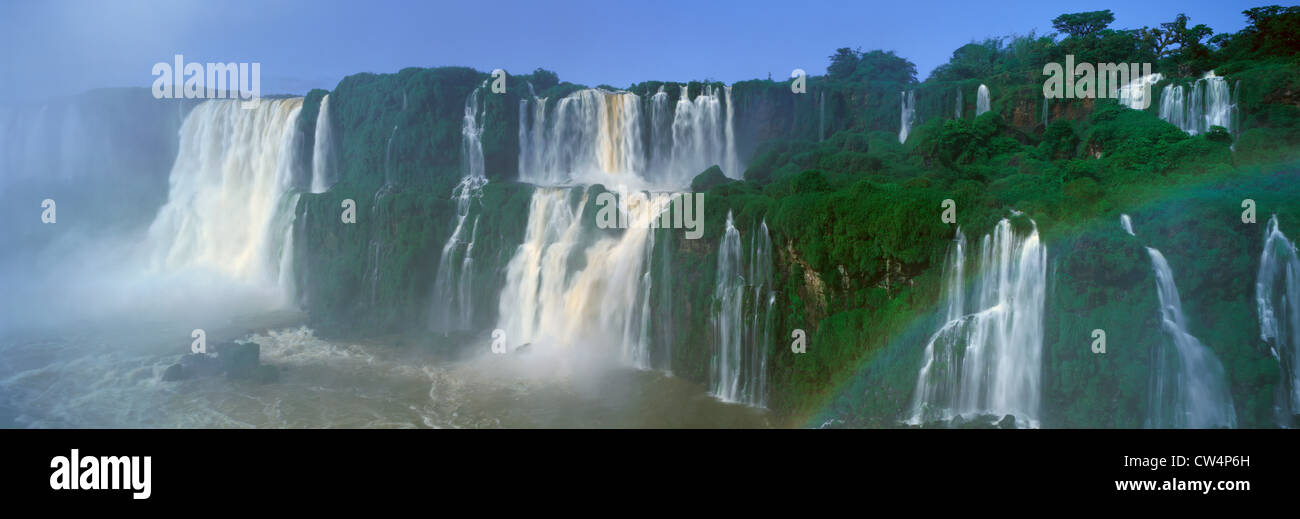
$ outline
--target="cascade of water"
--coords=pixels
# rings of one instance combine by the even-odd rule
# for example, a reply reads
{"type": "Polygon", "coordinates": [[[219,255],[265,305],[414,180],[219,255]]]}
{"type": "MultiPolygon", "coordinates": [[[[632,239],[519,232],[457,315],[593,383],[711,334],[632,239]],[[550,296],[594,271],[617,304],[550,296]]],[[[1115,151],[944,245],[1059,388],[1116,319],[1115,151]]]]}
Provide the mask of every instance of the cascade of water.
{"type": "Polygon", "coordinates": [[[650,97],[651,108],[650,115],[650,171],[665,171],[671,163],[673,114],[669,101],[669,95],[664,91],[664,87],[660,85],[656,93],[650,97]]]}
{"type": "Polygon", "coordinates": [[[990,110],[990,92],[986,85],[982,84],[978,87],[977,95],[976,117],[990,110]]]}
{"type": "MultiPolygon", "coordinates": [[[[1147,247],[1156,281],[1162,327],[1171,343],[1163,343],[1153,350],[1148,414],[1146,425],[1153,428],[1189,428],[1236,427],[1236,417],[1223,366],[1211,350],[1187,331],[1187,321],[1182,309],[1181,300],[1170,266],[1161,252],[1155,248],[1147,247]]],[[[1124,213],[1121,217],[1121,226],[1129,234],[1135,236],[1131,219],[1124,213]]]]}
{"type": "Polygon", "coordinates": [[[956,119],[961,119],[963,110],[963,101],[962,92],[960,88],[957,91],[955,108],[954,117],[956,119]]]}
{"type": "Polygon", "coordinates": [[[980,268],[974,283],[975,312],[967,312],[964,283],[965,237],[959,230],[945,262],[945,322],[926,344],[908,422],[914,424],[935,420],[967,419],[982,415],[1013,415],[1018,425],[1037,427],[1041,387],[1043,322],[1046,287],[1046,250],[1039,239],[1036,225],[1030,219],[1031,231],[1024,234],[1015,233],[1011,221],[1004,219],[981,241],[980,268]]]}
{"type": "Polygon", "coordinates": [[[710,166],[717,165],[730,177],[739,178],[743,167],[737,156],[734,131],[734,115],[728,86],[720,91],[709,85],[692,100],[687,87],[682,85],[681,97],[671,109],[667,94],[661,89],[648,99],[648,132],[643,130],[641,98],[630,92],[612,92],[595,89],[582,90],[560,99],[548,113],[546,100],[537,98],[520,101],[520,180],[539,185],[603,184],[612,186],[621,184],[633,187],[677,187],[689,184],[692,178],[710,166]]]}
{"type": "Polygon", "coordinates": [[[330,176],[332,172],[330,168],[333,157],[332,135],[329,102],[330,97],[327,93],[322,99],[316,123],[312,156],[312,170],[311,193],[322,193],[328,190],[335,180],[330,176]]]}
{"type": "Polygon", "coordinates": [[[1235,412],[1222,365],[1211,351],[1187,331],[1187,323],[1181,307],[1181,300],[1168,263],[1158,250],[1147,247],[1155,273],[1163,327],[1173,344],[1173,350],[1163,345],[1156,351],[1152,376],[1152,390],[1147,422],[1148,427],[1208,428],[1213,427],[1236,427],[1235,412]]]}
{"type": "Polygon", "coordinates": [[[1195,135],[1207,132],[1214,126],[1224,127],[1230,134],[1236,135],[1238,114],[1235,92],[1231,92],[1225,78],[1216,75],[1212,71],[1192,84],[1189,91],[1180,85],[1168,85],[1162,90],[1159,117],[1191,135],[1195,135]]]}
{"type": "Polygon", "coordinates": [[[719,247],[717,277],[714,295],[716,310],[712,317],[715,351],[711,364],[710,393],[723,400],[762,407],[766,399],[766,359],[770,336],[770,311],[775,298],[771,288],[771,244],[765,221],[751,237],[748,247],[743,246],[741,236],[729,211],[723,239],[719,247]]]}
{"type": "MultiPolygon", "coordinates": [[[[264,100],[255,109],[244,110],[238,101],[206,101],[193,110],[182,125],[179,151],[171,173],[169,198],[149,228],[148,240],[154,268],[163,270],[200,269],[220,272],[237,281],[286,291],[292,288],[292,232],[297,195],[291,188],[298,162],[295,152],[302,137],[296,126],[302,98],[264,100]]],[[[292,302],[292,294],[279,293],[283,301],[292,302]]]]}
{"type": "Polygon", "coordinates": [[[644,366],[644,344],[624,342],[641,334],[645,290],[651,286],[645,280],[646,259],[653,244],[649,222],[663,210],[663,205],[646,199],[628,201],[624,211],[630,223],[620,236],[598,238],[584,249],[580,247],[590,241],[589,230],[579,218],[590,201],[586,188],[538,188],[533,194],[524,240],[507,267],[507,280],[500,299],[500,319],[498,327],[506,332],[511,347],[532,343],[558,348],[590,347],[601,344],[614,344],[638,366],[644,366]],[[569,203],[573,190],[580,190],[580,199],[575,208],[569,203]],[[572,259],[583,259],[581,270],[571,271],[572,259]]]}
{"type": "Polygon", "coordinates": [[[482,187],[487,184],[484,155],[482,149],[482,120],[486,105],[479,99],[483,86],[472,91],[466,100],[462,122],[462,141],[461,152],[463,179],[453,190],[452,196],[456,203],[455,225],[452,232],[441,250],[432,299],[433,309],[431,328],[437,331],[467,329],[472,326],[473,308],[472,286],[473,276],[473,247],[477,232],[478,217],[466,228],[472,202],[481,196],[482,187]],[[458,262],[456,257],[463,249],[463,254],[458,262]],[[468,241],[464,235],[468,232],[468,241]]]}
{"type": "MultiPolygon", "coordinates": [[[[644,100],[629,92],[580,91],[559,100],[549,112],[544,99],[525,99],[520,106],[520,179],[540,185],[533,192],[524,239],[507,266],[506,282],[499,299],[499,325],[510,348],[534,343],[538,350],[555,352],[575,348],[615,356],[623,363],[642,369],[672,368],[671,274],[673,230],[656,230],[649,224],[667,210],[672,198],[652,197],[640,190],[650,186],[682,186],[706,167],[715,164],[738,171],[739,163],[734,157],[734,118],[729,89],[706,88],[692,100],[685,86],[675,106],[662,89],[644,100]],[[613,209],[627,225],[614,233],[580,221],[590,203],[602,203],[581,184],[599,182],[611,187],[630,186],[613,209]],[[648,120],[642,125],[642,106],[648,120]]],[[[753,383],[747,390],[762,394],[753,383]]],[[[762,404],[758,397],[745,403],[762,404]]]]}
{"type": "Polygon", "coordinates": [[[1142,76],[1133,80],[1119,88],[1118,93],[1118,99],[1119,103],[1131,109],[1142,110],[1146,110],[1152,103],[1149,94],[1150,89],[1156,84],[1164,78],[1160,73],[1154,73],[1148,75],[1142,76]]]}
{"type": "Polygon", "coordinates": [[[1300,406],[1300,365],[1296,364],[1300,356],[1300,277],[1300,261],[1296,245],[1281,232],[1275,214],[1269,220],[1256,283],[1256,297],[1262,341],[1270,347],[1270,353],[1279,363],[1281,375],[1275,403],[1279,423],[1289,427],[1300,406]]]}
{"type": "Polygon", "coordinates": [[[723,130],[725,138],[725,146],[720,152],[723,158],[721,166],[724,171],[724,175],[734,179],[739,179],[743,177],[736,148],[734,133],[734,107],[731,94],[733,88],[729,85],[724,86],[726,111],[725,124],[723,130]]]}
{"type": "Polygon", "coordinates": [[[521,127],[521,150],[519,170],[521,180],[540,185],[567,185],[575,183],[602,183],[615,185],[620,181],[626,181],[631,174],[644,171],[644,155],[641,147],[639,98],[633,93],[590,89],[578,91],[560,100],[548,115],[544,99],[531,100],[533,107],[527,132],[521,127]]]}
{"type": "Polygon", "coordinates": [[[1186,131],[1186,125],[1184,121],[1185,113],[1185,103],[1184,90],[1182,86],[1170,84],[1172,85],[1166,85],[1161,94],[1159,117],[1169,123],[1177,127],[1186,131]]]}
{"type": "Polygon", "coordinates": [[[899,135],[899,140],[900,144],[905,143],[907,138],[914,123],[915,113],[915,91],[900,92],[900,107],[901,119],[899,135]]]}
{"type": "MultiPolygon", "coordinates": [[[[678,185],[684,185],[695,175],[713,165],[717,165],[724,168],[732,168],[722,130],[721,107],[722,102],[711,87],[706,86],[703,92],[693,100],[689,100],[687,86],[682,86],[682,93],[676,107],[673,125],[673,139],[672,162],[677,171],[674,176],[678,185]]],[[[727,176],[738,176],[738,172],[724,171],[727,176]]]]}

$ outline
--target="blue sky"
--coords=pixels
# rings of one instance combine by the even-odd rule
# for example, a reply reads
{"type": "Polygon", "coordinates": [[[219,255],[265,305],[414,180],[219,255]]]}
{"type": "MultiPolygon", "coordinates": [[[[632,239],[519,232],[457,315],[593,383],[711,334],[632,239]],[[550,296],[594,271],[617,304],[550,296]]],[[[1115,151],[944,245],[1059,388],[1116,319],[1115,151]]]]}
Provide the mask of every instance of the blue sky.
{"type": "Polygon", "coordinates": [[[799,67],[814,75],[824,73],[828,56],[838,47],[893,50],[916,63],[922,79],[962,44],[992,36],[1052,31],[1050,20],[1063,12],[1111,9],[1118,17],[1112,28],[1155,26],[1181,12],[1219,32],[1234,32],[1245,26],[1244,9],[1277,2],[1206,1],[1136,2],[809,1],[793,0],[624,2],[613,0],[427,2],[266,0],[262,1],[0,0],[0,100],[23,101],[111,86],[150,86],[152,65],[180,54],[195,62],[261,62],[262,94],[302,93],[311,88],[332,88],[344,75],[360,72],[393,72],[409,66],[465,65],[486,71],[497,68],[525,74],[540,66],[557,72],[561,79],[583,84],[625,86],[636,81],[709,79],[730,82],[752,78],[785,77],[799,67]]]}

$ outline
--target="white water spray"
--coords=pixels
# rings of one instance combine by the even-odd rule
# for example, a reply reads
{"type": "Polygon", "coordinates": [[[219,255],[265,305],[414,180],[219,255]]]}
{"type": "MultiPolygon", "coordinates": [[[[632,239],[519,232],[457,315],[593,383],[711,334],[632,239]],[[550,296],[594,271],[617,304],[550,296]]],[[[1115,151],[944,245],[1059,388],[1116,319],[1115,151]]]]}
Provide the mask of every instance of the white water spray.
{"type": "Polygon", "coordinates": [[[748,252],[742,245],[742,239],[729,211],[724,235],[719,247],[714,298],[718,306],[712,317],[715,349],[711,363],[710,391],[723,401],[739,402],[758,407],[764,406],[766,401],[766,352],[771,340],[771,312],[775,296],[771,288],[772,280],[771,243],[765,220],[751,237],[748,252]]]}
{"type": "Polygon", "coordinates": [[[312,158],[311,193],[322,193],[328,190],[334,183],[334,178],[330,176],[333,157],[332,134],[329,106],[330,95],[326,94],[321,100],[319,112],[316,122],[312,158]]]}
{"type": "Polygon", "coordinates": [[[1159,117],[1191,135],[1196,135],[1207,132],[1214,126],[1221,126],[1234,136],[1239,129],[1236,123],[1238,112],[1235,95],[1230,92],[1225,78],[1216,76],[1212,70],[1204,77],[1194,82],[1189,90],[1181,85],[1168,85],[1162,90],[1159,113],[1159,117]]]}
{"type": "Polygon", "coordinates": [[[899,136],[899,144],[905,143],[908,136],[915,121],[915,91],[900,92],[900,110],[901,118],[899,136]]]}
{"type": "Polygon", "coordinates": [[[1289,425],[1300,404],[1300,365],[1296,365],[1300,357],[1300,261],[1296,245],[1281,232],[1276,215],[1269,220],[1256,283],[1256,299],[1262,340],[1269,346],[1271,355],[1278,361],[1281,371],[1281,378],[1275,404],[1280,424],[1289,425]]]}
{"type": "Polygon", "coordinates": [[[473,248],[477,233],[478,216],[467,226],[472,203],[480,197],[482,187],[487,184],[484,155],[482,149],[482,121],[485,105],[480,99],[481,87],[474,90],[466,100],[462,125],[462,144],[461,151],[463,178],[453,190],[452,196],[456,201],[456,212],[454,229],[441,250],[434,288],[431,327],[437,331],[468,329],[473,325],[473,248]],[[459,254],[460,261],[455,260],[459,254]]]}
{"type": "Polygon", "coordinates": [[[977,96],[976,117],[990,110],[990,92],[986,85],[982,84],[978,87],[977,96]]]}
{"type": "MultiPolygon", "coordinates": [[[[1182,309],[1181,300],[1170,266],[1161,252],[1155,248],[1147,247],[1156,281],[1162,327],[1170,343],[1158,345],[1153,354],[1148,413],[1146,425],[1152,428],[1193,428],[1236,427],[1236,417],[1223,366],[1211,350],[1187,331],[1187,320],[1182,309]]],[[[1131,220],[1127,215],[1121,215],[1121,224],[1128,233],[1134,235],[1131,220]]]]}
{"type": "Polygon", "coordinates": [[[995,419],[1012,414],[1019,426],[1037,427],[1039,423],[1042,363],[1043,324],[1046,289],[1046,249],[1039,239],[1036,224],[1030,219],[1031,229],[1027,234],[1017,233],[1009,220],[1004,219],[982,240],[979,271],[974,286],[974,311],[968,313],[964,286],[965,238],[959,229],[945,264],[945,322],[926,344],[908,423],[919,424],[935,420],[967,419],[991,415],[995,419]]]}
{"type": "MultiPolygon", "coordinates": [[[[164,271],[196,269],[220,272],[233,280],[281,290],[291,286],[291,234],[298,194],[291,190],[296,164],[294,153],[302,136],[295,128],[302,98],[264,100],[256,109],[244,110],[238,101],[208,101],[193,109],[181,129],[180,148],[172,170],[170,195],[149,229],[149,244],[154,268],[164,271]]],[[[285,304],[292,304],[292,294],[280,293],[285,304]]]]}

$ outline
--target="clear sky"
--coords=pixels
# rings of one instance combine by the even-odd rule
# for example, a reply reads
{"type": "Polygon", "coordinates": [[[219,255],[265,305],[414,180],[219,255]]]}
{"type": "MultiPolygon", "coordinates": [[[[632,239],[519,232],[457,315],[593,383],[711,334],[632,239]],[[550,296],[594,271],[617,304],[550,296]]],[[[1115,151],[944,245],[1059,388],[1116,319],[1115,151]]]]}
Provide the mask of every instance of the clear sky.
{"type": "Polygon", "coordinates": [[[486,71],[497,68],[525,74],[540,66],[557,72],[562,80],[591,85],[626,86],[636,81],[709,79],[730,82],[753,78],[788,77],[792,69],[802,68],[812,75],[824,74],[828,56],[838,47],[893,50],[917,64],[921,80],[962,44],[992,36],[1052,32],[1050,20],[1061,13],[1111,9],[1117,16],[1114,28],[1135,28],[1169,21],[1181,12],[1219,32],[1235,32],[1245,25],[1243,9],[1280,2],[1223,0],[1072,2],[925,1],[707,0],[678,1],[484,0],[461,2],[418,1],[187,0],[0,0],[0,103],[32,100],[108,86],[150,86],[154,62],[170,62],[177,53],[194,62],[260,62],[263,94],[302,93],[312,88],[331,88],[346,75],[359,72],[393,72],[409,66],[465,65],[486,71]]]}

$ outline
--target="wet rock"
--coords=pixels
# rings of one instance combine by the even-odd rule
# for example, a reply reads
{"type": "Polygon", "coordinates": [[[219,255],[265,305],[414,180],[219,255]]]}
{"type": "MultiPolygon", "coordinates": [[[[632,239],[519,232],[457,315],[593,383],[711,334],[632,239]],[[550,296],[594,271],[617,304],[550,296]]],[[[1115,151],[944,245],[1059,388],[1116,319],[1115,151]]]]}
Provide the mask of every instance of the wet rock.
{"type": "Polygon", "coordinates": [[[997,427],[1004,429],[1016,429],[1016,420],[1013,415],[1007,414],[1009,415],[1005,415],[1003,419],[997,423],[997,427]]]}
{"type": "Polygon", "coordinates": [[[169,382],[183,380],[185,377],[185,372],[182,365],[179,362],[166,368],[162,375],[162,381],[169,382]]]}
{"type": "Polygon", "coordinates": [[[214,349],[221,364],[221,368],[229,379],[250,379],[255,378],[256,372],[260,365],[259,359],[260,351],[260,346],[255,342],[241,343],[230,342],[217,345],[214,349]]]}
{"type": "Polygon", "coordinates": [[[179,362],[168,367],[162,375],[162,380],[170,382],[194,378],[216,376],[224,374],[227,378],[234,380],[249,380],[260,383],[272,383],[278,381],[281,368],[260,363],[260,345],[252,342],[244,343],[229,342],[218,344],[212,348],[213,354],[193,353],[184,355],[179,362]]]}
{"type": "Polygon", "coordinates": [[[181,358],[179,364],[181,367],[185,378],[212,376],[219,374],[222,370],[221,361],[214,356],[200,353],[192,353],[186,355],[181,358]]]}

